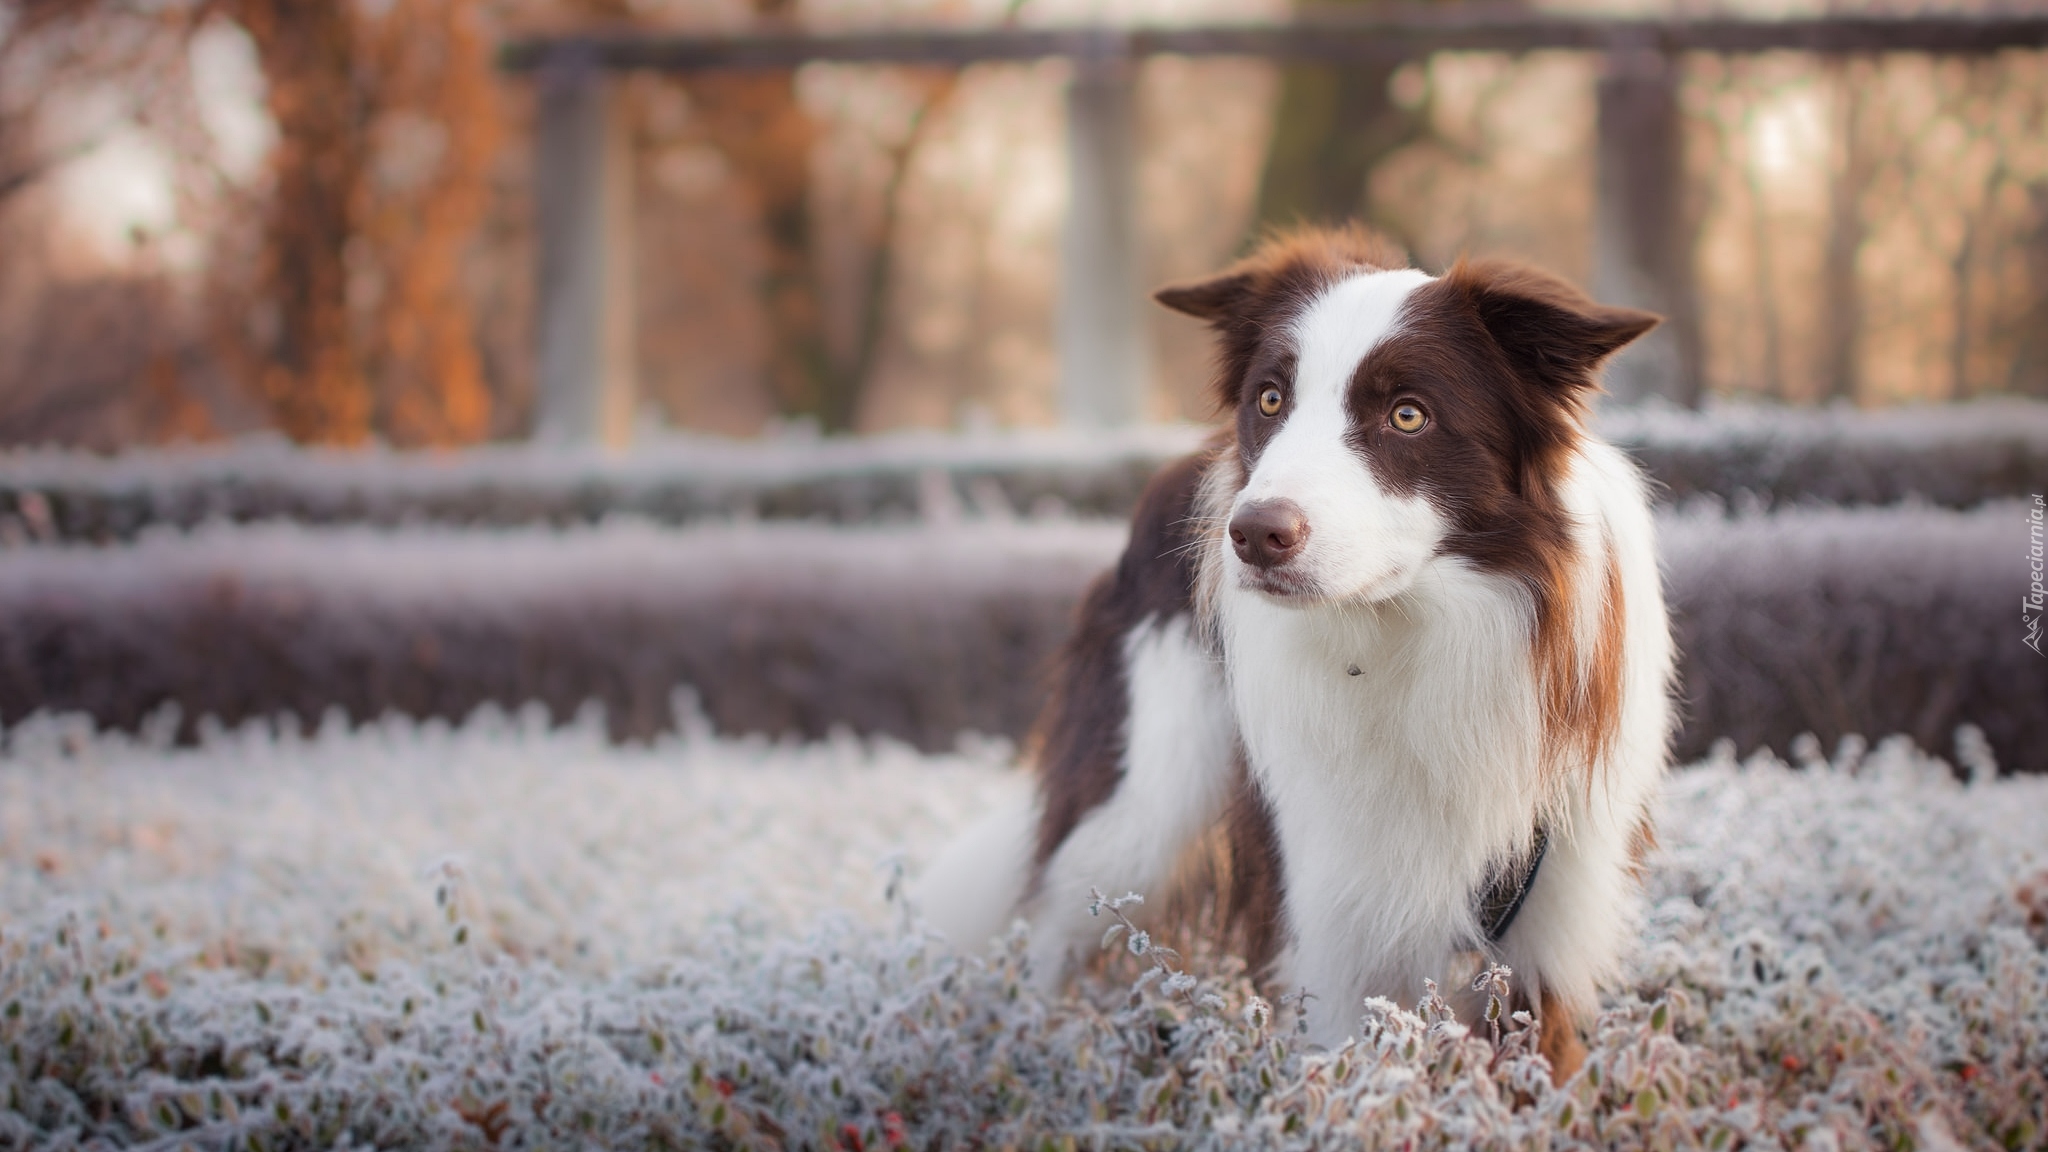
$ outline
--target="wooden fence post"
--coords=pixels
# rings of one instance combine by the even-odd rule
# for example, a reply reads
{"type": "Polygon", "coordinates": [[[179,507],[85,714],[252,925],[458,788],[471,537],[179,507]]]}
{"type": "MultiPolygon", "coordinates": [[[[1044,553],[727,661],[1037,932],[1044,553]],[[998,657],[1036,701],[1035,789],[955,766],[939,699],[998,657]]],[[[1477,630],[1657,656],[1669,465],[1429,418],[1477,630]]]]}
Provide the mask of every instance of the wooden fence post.
{"type": "Polygon", "coordinates": [[[1680,71],[1676,60],[1664,52],[1647,47],[1612,52],[1597,86],[1597,190],[1593,290],[1602,302],[1648,309],[1666,317],[1663,326],[1618,355],[1606,372],[1606,386],[1615,401],[1633,403],[1655,396],[1685,407],[1698,407],[1702,391],[1701,339],[1694,265],[1695,234],[1685,208],[1684,144],[1678,94],[1680,71]]]}
{"type": "Polygon", "coordinates": [[[1151,370],[1141,308],[1143,301],[1135,198],[1136,158],[1134,65],[1121,50],[1077,56],[1068,96],[1070,198],[1063,239],[1059,318],[1062,416],[1069,425],[1105,427],[1142,421],[1151,370]]]}
{"type": "Polygon", "coordinates": [[[592,55],[572,48],[553,57],[539,70],[535,186],[540,266],[537,298],[538,366],[535,427],[537,439],[623,448],[630,440],[636,402],[632,273],[632,172],[630,138],[615,95],[615,86],[592,55]]]}

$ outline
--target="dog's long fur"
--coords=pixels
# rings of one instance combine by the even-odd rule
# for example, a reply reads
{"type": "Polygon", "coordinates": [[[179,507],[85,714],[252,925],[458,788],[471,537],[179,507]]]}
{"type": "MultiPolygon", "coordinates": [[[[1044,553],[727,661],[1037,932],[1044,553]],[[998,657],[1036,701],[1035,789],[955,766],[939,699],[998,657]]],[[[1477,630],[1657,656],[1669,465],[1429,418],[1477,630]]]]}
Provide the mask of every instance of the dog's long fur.
{"type": "Polygon", "coordinates": [[[1670,727],[1671,649],[1643,481],[1632,464],[1585,427],[1600,363],[1655,323],[1652,315],[1597,305],[1558,279],[1514,265],[1464,263],[1433,279],[1363,231],[1308,230],[1276,239],[1217,278],[1160,292],[1162,303],[1208,321],[1221,341],[1218,401],[1232,423],[1207,451],[1164,470],[1143,498],[1121,563],[1090,591],[1041,729],[1037,803],[973,832],[931,872],[923,893],[931,920],[955,940],[978,944],[1016,913],[1031,920],[1034,973],[1054,987],[1097,940],[1087,891],[1161,893],[1179,878],[1201,874],[1221,889],[1210,921],[1280,986],[1307,989],[1310,1036],[1335,1045],[1354,1027],[1364,996],[1414,999],[1427,976],[1455,988],[1485,958],[1510,964],[1518,1001],[1542,1017],[1544,1046],[1560,1079],[1578,1064],[1577,1026],[1622,954],[1670,727]],[[1549,842],[1519,915],[1499,941],[1486,940],[1474,896],[1526,858],[1539,825],[1549,842]],[[1221,840],[1220,868],[1187,870],[1192,845],[1221,840]]]}

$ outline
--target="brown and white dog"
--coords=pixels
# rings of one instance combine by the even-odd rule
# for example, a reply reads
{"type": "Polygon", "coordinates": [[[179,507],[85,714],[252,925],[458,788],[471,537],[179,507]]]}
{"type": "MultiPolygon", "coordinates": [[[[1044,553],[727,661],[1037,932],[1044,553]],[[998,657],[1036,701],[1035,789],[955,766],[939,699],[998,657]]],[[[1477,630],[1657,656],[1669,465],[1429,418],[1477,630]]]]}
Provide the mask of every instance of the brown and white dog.
{"type": "Polygon", "coordinates": [[[1484,959],[1512,966],[1518,1006],[1534,1010],[1560,1081],[1583,1056],[1575,1033],[1624,951],[1669,735],[1672,652],[1644,483],[1633,464],[1586,427],[1601,362],[1657,323],[1646,313],[1598,305],[1553,276],[1513,265],[1465,262],[1433,278],[1364,232],[1311,230],[1277,238],[1216,278],[1159,292],[1161,303],[1209,322],[1221,341],[1217,396],[1231,424],[1210,450],[1166,468],[1143,497],[1121,562],[1089,592],[1042,727],[1036,802],[970,832],[928,871],[920,893],[931,922],[955,941],[979,944],[1020,914],[1031,922],[1034,975],[1051,988],[1095,945],[1088,890],[1162,892],[1202,870],[1218,894],[1217,923],[1280,986],[1305,989],[1310,1038],[1334,1046],[1352,1032],[1364,997],[1413,1000],[1427,977],[1455,988],[1484,959]]]}

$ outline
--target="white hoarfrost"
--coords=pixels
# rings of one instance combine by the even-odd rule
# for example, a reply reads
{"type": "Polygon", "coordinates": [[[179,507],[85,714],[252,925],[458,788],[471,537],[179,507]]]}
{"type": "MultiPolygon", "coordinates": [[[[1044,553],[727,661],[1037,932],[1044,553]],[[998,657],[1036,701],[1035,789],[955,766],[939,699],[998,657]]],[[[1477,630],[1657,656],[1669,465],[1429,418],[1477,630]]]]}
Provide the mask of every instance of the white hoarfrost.
{"type": "MultiPolygon", "coordinates": [[[[104,542],[129,539],[150,527],[193,527],[213,519],[482,525],[586,523],[614,514],[639,514],[673,524],[746,517],[861,523],[989,517],[1046,519],[1063,511],[1122,519],[1153,468],[1198,448],[1211,430],[1191,424],[1105,430],[1035,429],[900,432],[861,438],[823,437],[793,427],[758,439],[738,440],[675,432],[642,436],[627,453],[531,444],[488,445],[452,452],[301,449],[272,437],[201,446],[131,450],[112,457],[58,449],[0,450],[0,548],[59,540],[104,542]]],[[[1681,504],[1704,498],[1772,507],[1809,503],[1890,504],[1914,498],[1957,509],[2037,493],[2048,474],[2048,404],[2010,397],[1882,410],[1788,408],[1780,405],[1712,405],[1700,412],[1650,406],[1606,408],[1598,416],[1603,436],[1634,454],[1657,482],[1657,495],[1681,504]]]]}
{"type": "Polygon", "coordinates": [[[871,601],[893,589],[916,588],[923,597],[1011,591],[1045,584],[1077,587],[1115,559],[1128,532],[1122,522],[1062,520],[1045,523],[970,523],[941,526],[895,525],[850,530],[813,524],[729,523],[675,529],[625,516],[571,529],[526,527],[449,530],[434,526],[321,528],[291,523],[210,524],[189,532],[151,530],[131,544],[110,548],[70,544],[0,552],[0,604],[54,596],[145,603],[198,586],[225,583],[257,593],[292,593],[325,601],[365,602],[411,609],[486,604],[514,612],[536,600],[571,593],[587,597],[726,598],[799,592],[842,601],[871,601]]]}
{"type": "Polygon", "coordinates": [[[1642,949],[1600,1018],[1587,1071],[1557,1092],[1515,1020],[1452,1022],[1433,994],[1356,1005],[1361,1039],[1334,1051],[1310,1049],[1229,967],[1186,942],[1123,936],[1106,974],[1050,1001],[1031,991],[1021,939],[984,957],[957,957],[924,937],[886,897],[898,855],[912,872],[951,834],[1028,786],[1004,745],[971,742],[935,758],[852,738],[805,746],[716,738],[699,726],[650,747],[607,746],[595,721],[552,731],[535,719],[486,714],[459,728],[401,721],[299,734],[257,725],[184,749],[42,717],[11,729],[0,757],[0,1147],[323,1147],[1229,1147],[2038,1147],[2048,1100],[2048,778],[1998,778],[1972,735],[1958,743],[1970,782],[1902,742],[1798,750],[1801,766],[1721,756],[1675,774],[1667,791],[1642,949]]]}
{"type": "Polygon", "coordinates": [[[60,449],[19,449],[0,452],[0,482],[25,488],[148,493],[234,483],[304,490],[333,504],[462,491],[572,491],[602,488],[628,490],[671,483],[770,484],[889,471],[1099,467],[1122,460],[1165,460],[1198,448],[1208,430],[1193,425],[1148,425],[1115,430],[1021,429],[964,432],[908,431],[861,437],[822,437],[796,426],[759,439],[741,440],[671,430],[641,437],[630,452],[535,443],[493,444],[451,453],[302,448],[270,435],[205,446],[131,450],[114,457],[60,449]]]}
{"type": "Polygon", "coordinates": [[[890,861],[927,855],[966,818],[1024,790],[1005,741],[965,740],[958,755],[927,757],[896,743],[845,738],[810,744],[712,738],[701,720],[687,721],[685,735],[642,746],[611,747],[594,709],[568,728],[551,729],[538,709],[515,717],[489,709],[460,729],[395,719],[351,731],[339,718],[309,734],[262,725],[210,733],[203,749],[179,750],[41,717],[11,731],[0,769],[0,909],[12,918],[112,901],[153,931],[158,924],[218,956],[300,975],[337,961],[368,969],[443,941],[434,890],[452,883],[480,946],[578,971],[611,971],[684,953],[716,922],[781,933],[832,909],[879,921],[890,861]]]}
{"type": "MultiPolygon", "coordinates": [[[[159,494],[237,484],[305,492],[315,505],[338,511],[350,501],[380,507],[388,500],[456,492],[629,491],[676,483],[771,484],[888,472],[1095,469],[1133,460],[1163,461],[1197,449],[1212,430],[1198,425],[1149,425],[1111,430],[1073,428],[898,432],[855,438],[824,438],[795,426],[758,439],[741,440],[671,430],[642,435],[629,453],[532,444],[492,444],[455,453],[304,449],[271,435],[218,444],[130,450],[114,457],[54,448],[0,450],[0,486],[24,490],[159,494]]],[[[2009,456],[2037,460],[2048,448],[2048,405],[2017,398],[1988,398],[1967,402],[1880,410],[1717,402],[1701,412],[1656,405],[1602,407],[1597,420],[1604,439],[1653,451],[1702,450],[1767,456],[1866,447],[1939,455],[1982,453],[1988,443],[2009,456]]]]}

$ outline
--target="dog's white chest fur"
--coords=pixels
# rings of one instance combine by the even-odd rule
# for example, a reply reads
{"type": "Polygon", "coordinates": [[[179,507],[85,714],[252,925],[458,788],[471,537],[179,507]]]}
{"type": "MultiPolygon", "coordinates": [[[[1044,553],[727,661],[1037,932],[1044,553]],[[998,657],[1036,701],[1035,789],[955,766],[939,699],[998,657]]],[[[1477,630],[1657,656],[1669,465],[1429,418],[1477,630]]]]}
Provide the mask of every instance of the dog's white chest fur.
{"type": "Polygon", "coordinates": [[[1399,598],[1374,604],[1304,609],[1275,606],[1253,593],[1225,589],[1217,606],[1231,702],[1251,770],[1265,791],[1283,852],[1293,941],[1280,966],[1288,985],[1322,990],[1310,1007],[1313,1031],[1339,1035],[1354,1022],[1359,999],[1372,994],[1412,1001],[1422,989],[1408,986],[1416,973],[1444,973],[1453,952],[1478,942],[1469,899],[1503,857],[1526,848],[1539,802],[1536,691],[1527,656],[1528,600],[1499,578],[1481,575],[1456,559],[1442,559],[1399,598]]]}

